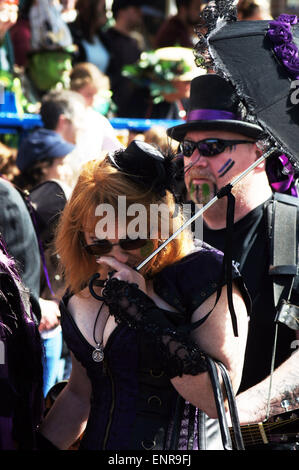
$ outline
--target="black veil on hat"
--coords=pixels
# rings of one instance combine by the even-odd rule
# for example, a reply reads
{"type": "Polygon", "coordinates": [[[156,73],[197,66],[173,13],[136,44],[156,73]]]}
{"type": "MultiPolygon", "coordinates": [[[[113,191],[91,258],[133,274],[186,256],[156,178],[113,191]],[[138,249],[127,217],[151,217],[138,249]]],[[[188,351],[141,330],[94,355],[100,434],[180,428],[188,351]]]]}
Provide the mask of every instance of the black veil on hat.
{"type": "Polygon", "coordinates": [[[154,192],[161,197],[166,196],[166,189],[173,193],[175,189],[175,168],[171,152],[163,154],[159,149],[148,143],[138,140],[133,140],[126,149],[118,150],[113,153],[108,153],[108,159],[110,164],[126,175],[133,182],[143,187],[145,191],[150,190],[154,192]]]}
{"type": "Polygon", "coordinates": [[[275,21],[236,21],[234,1],[230,0],[210,2],[202,14],[202,19],[198,29],[199,41],[195,47],[198,61],[202,65],[213,68],[216,72],[231,83],[242,101],[245,102],[249,113],[260,127],[265,130],[271,142],[281,152],[287,154],[295,169],[299,169],[298,157],[299,113],[299,108],[296,97],[296,85],[295,81],[299,79],[299,22],[296,16],[282,15],[275,21]]]}

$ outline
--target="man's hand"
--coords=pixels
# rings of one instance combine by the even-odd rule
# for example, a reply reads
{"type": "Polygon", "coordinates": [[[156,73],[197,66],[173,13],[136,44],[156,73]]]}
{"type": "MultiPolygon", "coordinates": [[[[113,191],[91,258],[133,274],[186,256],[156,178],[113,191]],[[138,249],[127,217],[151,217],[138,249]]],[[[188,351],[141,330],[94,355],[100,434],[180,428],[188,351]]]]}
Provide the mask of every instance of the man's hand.
{"type": "MultiPolygon", "coordinates": [[[[293,409],[297,409],[299,405],[299,371],[298,367],[299,355],[299,350],[297,350],[283,363],[274,371],[272,380],[271,395],[269,410],[269,416],[277,415],[293,409]],[[284,403],[289,403],[289,409],[284,408],[284,403]]],[[[237,395],[236,399],[240,422],[242,424],[247,424],[261,422],[268,418],[267,413],[270,377],[268,377],[253,387],[237,395]]]]}

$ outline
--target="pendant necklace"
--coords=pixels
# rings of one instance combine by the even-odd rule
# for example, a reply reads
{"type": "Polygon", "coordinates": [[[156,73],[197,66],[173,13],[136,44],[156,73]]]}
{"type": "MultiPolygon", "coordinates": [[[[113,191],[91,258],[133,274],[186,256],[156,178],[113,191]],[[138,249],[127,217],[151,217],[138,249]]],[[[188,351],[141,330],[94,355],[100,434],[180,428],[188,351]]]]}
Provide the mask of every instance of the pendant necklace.
{"type": "Polygon", "coordinates": [[[92,359],[96,362],[102,362],[104,359],[103,340],[100,342],[97,341],[95,336],[95,332],[97,321],[99,317],[101,310],[103,306],[103,302],[97,314],[96,319],[94,324],[93,333],[93,337],[94,341],[96,344],[96,346],[92,353],[92,359]]]}

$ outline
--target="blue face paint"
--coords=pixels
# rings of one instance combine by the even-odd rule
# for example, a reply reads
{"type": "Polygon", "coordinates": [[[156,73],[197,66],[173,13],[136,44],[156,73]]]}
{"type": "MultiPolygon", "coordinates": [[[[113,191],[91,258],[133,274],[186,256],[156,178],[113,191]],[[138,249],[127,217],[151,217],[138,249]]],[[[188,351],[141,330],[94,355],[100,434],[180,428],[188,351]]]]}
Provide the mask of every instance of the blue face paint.
{"type": "Polygon", "coordinates": [[[226,163],[218,170],[219,177],[223,177],[234,165],[235,163],[236,162],[231,159],[228,159],[226,163]]]}
{"type": "Polygon", "coordinates": [[[228,165],[232,162],[232,159],[228,159],[224,165],[218,170],[218,173],[222,173],[222,171],[224,171],[228,165]]]}

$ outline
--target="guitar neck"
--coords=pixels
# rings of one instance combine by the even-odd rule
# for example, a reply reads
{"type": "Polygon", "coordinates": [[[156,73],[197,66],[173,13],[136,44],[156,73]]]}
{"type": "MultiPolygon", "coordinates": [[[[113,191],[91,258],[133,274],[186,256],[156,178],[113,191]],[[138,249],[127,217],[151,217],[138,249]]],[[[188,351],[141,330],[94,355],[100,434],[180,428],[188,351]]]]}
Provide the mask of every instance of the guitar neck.
{"type": "MultiPolygon", "coordinates": [[[[247,424],[240,426],[245,448],[254,445],[261,444],[289,442],[294,442],[299,436],[299,409],[295,410],[270,417],[267,421],[260,423],[247,424]]],[[[233,445],[235,446],[235,438],[233,429],[230,427],[230,432],[233,445]]]]}

